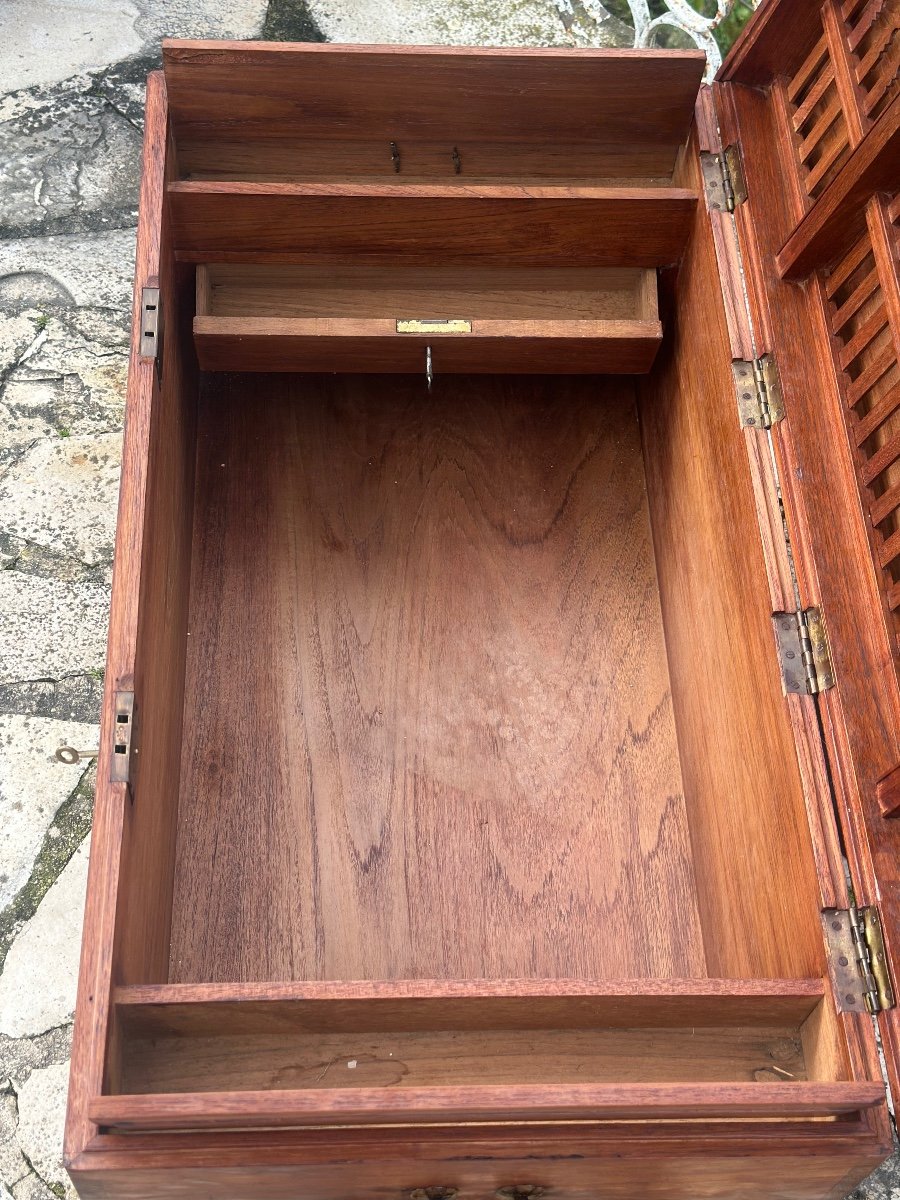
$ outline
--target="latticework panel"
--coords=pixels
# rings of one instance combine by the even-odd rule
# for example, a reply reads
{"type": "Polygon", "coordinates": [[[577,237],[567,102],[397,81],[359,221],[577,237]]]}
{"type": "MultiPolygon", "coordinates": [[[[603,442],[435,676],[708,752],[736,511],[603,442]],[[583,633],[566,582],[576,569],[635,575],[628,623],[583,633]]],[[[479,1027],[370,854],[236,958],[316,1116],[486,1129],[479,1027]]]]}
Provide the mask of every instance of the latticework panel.
{"type": "Polygon", "coordinates": [[[834,350],[863,502],[871,521],[873,552],[883,579],[886,601],[900,631],[900,364],[900,285],[897,278],[900,255],[900,202],[874,197],[868,205],[866,232],[823,279],[834,350]]]}
{"type": "Polygon", "coordinates": [[[900,89],[900,0],[845,0],[842,10],[854,79],[860,91],[860,106],[864,120],[874,121],[887,106],[900,89]]]}
{"type": "Polygon", "coordinates": [[[816,23],[817,41],[784,87],[799,178],[809,206],[814,202],[833,180],[853,150],[900,90],[900,0],[823,0],[816,23]]]}
{"type": "Polygon", "coordinates": [[[834,177],[850,152],[850,138],[835,77],[835,66],[830,55],[828,42],[824,34],[788,83],[786,91],[802,183],[810,198],[816,198],[834,177]]]}

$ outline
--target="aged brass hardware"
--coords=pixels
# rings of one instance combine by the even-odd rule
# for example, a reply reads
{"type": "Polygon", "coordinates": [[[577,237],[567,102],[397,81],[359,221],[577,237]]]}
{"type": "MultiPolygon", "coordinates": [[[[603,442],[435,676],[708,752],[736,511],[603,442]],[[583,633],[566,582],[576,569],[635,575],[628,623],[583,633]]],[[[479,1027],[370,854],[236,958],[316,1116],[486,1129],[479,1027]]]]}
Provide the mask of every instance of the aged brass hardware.
{"type": "Polygon", "coordinates": [[[861,910],[865,944],[868,946],[870,971],[875,983],[875,990],[881,1011],[895,1006],[895,998],[890,977],[880,918],[877,908],[868,906],[861,910]]]}
{"type": "Polygon", "coordinates": [[[738,409],[742,426],[768,428],[784,418],[784,407],[779,376],[773,355],[767,354],[751,361],[734,359],[732,366],[738,409]]]}
{"type": "Polygon", "coordinates": [[[396,319],[396,333],[401,334],[430,334],[435,333],[458,334],[467,334],[472,332],[472,321],[459,319],[396,319]]]}
{"type": "Polygon", "coordinates": [[[113,750],[110,767],[110,781],[115,782],[130,782],[131,771],[132,739],[134,712],[134,691],[116,691],[115,696],[115,704],[113,738],[113,750]]]}
{"type": "Polygon", "coordinates": [[[735,208],[747,200],[747,194],[740,151],[738,145],[731,145],[720,152],[701,152],[700,161],[708,207],[711,211],[733,213],[735,208]]]}
{"type": "Polygon", "coordinates": [[[73,765],[78,762],[84,760],[97,759],[100,750],[82,751],[78,750],[70,746],[61,746],[56,749],[54,756],[57,761],[69,765],[73,765]]]}
{"type": "Polygon", "coordinates": [[[737,144],[731,144],[725,148],[723,153],[726,194],[730,197],[729,212],[747,200],[747,192],[740,148],[737,144]]]}
{"type": "Polygon", "coordinates": [[[858,907],[853,903],[848,909],[826,909],[821,913],[831,975],[838,1011],[875,1013],[894,1007],[895,999],[889,975],[879,915],[874,906],[858,907]]]}
{"type": "Polygon", "coordinates": [[[835,681],[823,618],[820,609],[812,608],[792,613],[773,613],[773,621],[784,686],[787,693],[818,694],[832,687],[835,681]]]}
{"type": "Polygon", "coordinates": [[[160,345],[161,331],[160,308],[160,290],[156,287],[143,287],[142,291],[141,306],[140,345],[139,353],[141,358],[156,359],[158,367],[160,363],[160,345]]]}

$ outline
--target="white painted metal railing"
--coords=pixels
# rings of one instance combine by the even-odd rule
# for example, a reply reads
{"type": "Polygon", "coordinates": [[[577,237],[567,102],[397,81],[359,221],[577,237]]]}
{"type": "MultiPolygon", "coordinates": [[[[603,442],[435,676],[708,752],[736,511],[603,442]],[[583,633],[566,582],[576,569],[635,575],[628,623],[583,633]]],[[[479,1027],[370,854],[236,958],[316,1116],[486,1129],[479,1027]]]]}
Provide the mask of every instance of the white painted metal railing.
{"type": "MultiPolygon", "coordinates": [[[[657,45],[660,30],[667,27],[679,30],[708,55],[707,78],[711,78],[721,64],[722,55],[715,37],[715,30],[735,8],[756,8],[761,0],[715,0],[716,12],[710,16],[701,15],[689,0],[665,0],[666,12],[652,17],[648,0],[627,0],[634,32],[633,46],[639,48],[657,45]]],[[[600,0],[554,0],[572,37],[581,45],[595,44],[597,31],[610,21],[610,12],[600,0]]]]}

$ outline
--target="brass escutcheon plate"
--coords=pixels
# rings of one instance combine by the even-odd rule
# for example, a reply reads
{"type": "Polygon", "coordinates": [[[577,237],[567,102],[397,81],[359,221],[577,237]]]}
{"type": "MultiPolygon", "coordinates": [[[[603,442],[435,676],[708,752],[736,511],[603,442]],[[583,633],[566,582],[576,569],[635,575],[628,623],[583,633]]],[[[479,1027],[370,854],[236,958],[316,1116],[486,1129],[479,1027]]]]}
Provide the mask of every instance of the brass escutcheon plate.
{"type": "Polygon", "coordinates": [[[401,334],[467,334],[472,332],[472,324],[470,320],[456,319],[397,319],[396,324],[396,333],[401,334]]]}

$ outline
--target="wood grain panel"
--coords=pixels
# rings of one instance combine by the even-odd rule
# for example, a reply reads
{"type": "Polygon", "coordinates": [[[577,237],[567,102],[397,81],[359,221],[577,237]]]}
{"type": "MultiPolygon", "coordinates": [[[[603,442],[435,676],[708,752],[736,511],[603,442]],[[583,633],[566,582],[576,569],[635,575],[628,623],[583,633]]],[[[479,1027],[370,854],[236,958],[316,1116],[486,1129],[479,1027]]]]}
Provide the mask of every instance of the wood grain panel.
{"type": "Polygon", "coordinates": [[[113,996],[125,1032],[140,1036],[176,1034],[185,1037],[225,1034],[385,1030],[588,1028],[598,1027],[627,1028],[637,1025],[671,1028],[690,1025],[695,1028],[797,1024],[812,1014],[824,995],[824,980],[738,980],[684,979],[597,981],[570,980],[451,980],[149,985],[117,988],[113,996]]]}
{"type": "MultiPolygon", "coordinates": [[[[158,282],[161,296],[161,326],[164,342],[159,383],[154,389],[147,455],[147,474],[134,681],[135,702],[130,793],[135,801],[127,807],[117,914],[115,973],[117,982],[161,982],[167,979],[181,745],[191,553],[197,390],[197,363],[189,333],[195,296],[192,268],[174,262],[171,250],[171,224],[165,204],[161,216],[161,244],[158,282]]],[[[166,161],[170,175],[174,169],[171,152],[166,161]]]]}
{"type": "Polygon", "coordinates": [[[741,1117],[765,1119],[833,1116],[885,1105],[884,1087],[880,1083],[800,1083],[547,1085],[533,1088],[508,1086],[461,1086],[444,1088],[331,1090],[102,1096],[92,1101],[89,1112],[99,1126],[131,1131],[271,1128],[321,1125],[410,1124],[531,1120],[717,1120],[741,1117]]]}
{"type": "MultiPolygon", "coordinates": [[[[822,969],[822,939],[815,897],[816,881],[796,750],[773,645],[769,592],[746,444],[763,435],[740,427],[734,397],[729,334],[720,295],[714,243],[706,213],[698,212],[688,250],[675,278],[669,280],[670,300],[663,322],[672,330],[639,394],[651,514],[682,767],[709,972],[723,976],[814,974],[822,969]],[[767,878],[766,904],[760,903],[758,880],[767,878]]],[[[682,163],[690,185],[698,170],[694,143],[682,163]]]]}
{"type": "MultiPolygon", "coordinates": [[[[879,1163],[878,1152],[869,1139],[832,1136],[835,1152],[828,1154],[807,1126],[804,1139],[793,1136],[801,1149],[763,1155],[752,1143],[748,1153],[733,1125],[723,1125],[724,1140],[701,1144],[683,1134],[668,1138],[661,1150],[658,1139],[643,1138],[640,1155],[598,1151],[596,1134],[576,1145],[565,1143],[565,1158],[551,1151],[561,1142],[558,1127],[542,1140],[548,1152],[536,1153],[534,1134],[528,1147],[513,1151],[503,1127],[491,1131],[481,1143],[454,1137],[452,1147],[423,1146],[421,1131],[404,1152],[386,1160],[378,1145],[370,1145],[367,1159],[357,1153],[352,1162],[336,1152],[327,1162],[282,1161],[248,1162],[248,1152],[231,1151],[225,1164],[209,1149],[199,1154],[186,1148],[183,1135],[169,1138],[175,1145],[138,1156],[128,1147],[81,1157],[73,1166],[82,1200],[146,1200],[147,1196],[166,1196],[178,1200],[193,1200],[209,1187],[210,1165],[216,1159],[216,1180],[224,1195],[282,1200],[296,1200],[297,1195],[314,1196],[319,1200],[382,1200],[387,1195],[400,1197],[425,1186],[455,1186],[467,1200],[492,1196],[498,1188],[531,1182],[570,1200],[596,1200],[599,1193],[610,1200],[631,1200],[638,1195],[649,1200],[722,1200],[759,1193],[761,1172],[795,1200],[842,1200],[879,1163]]],[[[629,1136],[628,1126],[611,1126],[611,1137],[620,1147],[629,1136]]],[[[796,1122],[780,1127],[779,1147],[783,1147],[796,1122]]],[[[771,1139],[773,1127],[767,1121],[761,1129],[771,1139]]],[[[377,1144],[384,1144],[384,1130],[377,1130],[377,1144]]]]}
{"type": "MultiPolygon", "coordinates": [[[[108,1040],[117,900],[124,833],[129,801],[127,785],[111,782],[107,765],[113,752],[114,692],[133,686],[144,548],[145,510],[153,407],[157,394],[154,363],[140,358],[141,287],[158,279],[160,270],[160,242],[164,197],[167,115],[162,73],[151,73],[148,79],[139,220],[137,236],[130,353],[116,543],[100,736],[100,753],[77,998],[65,1134],[65,1155],[70,1159],[79,1153],[96,1132],[87,1113],[88,1099],[102,1090],[108,1040]]],[[[167,927],[169,896],[147,898],[161,905],[163,928],[167,927]]],[[[152,972],[157,944],[152,931],[146,948],[152,972]]]]}
{"type": "Polygon", "coordinates": [[[669,169],[687,133],[706,58],[699,52],[597,50],[565,48],[390,47],[165,40],[162,49],[169,99],[179,138],[191,130],[246,139],[276,139],[303,129],[305,137],[333,141],[348,139],[398,143],[438,141],[450,148],[466,141],[637,146],[644,142],[670,145],[669,169]]]}
{"type": "Polygon", "coordinates": [[[236,317],[345,317],[386,318],[453,316],[499,320],[519,319],[600,320],[653,319],[657,318],[655,272],[637,269],[492,267],[483,265],[453,266],[436,261],[418,267],[399,262],[374,265],[364,261],[346,260],[323,265],[316,262],[292,266],[266,266],[219,264],[198,267],[197,315],[236,317]]]}
{"type": "Polygon", "coordinates": [[[398,181],[415,184],[439,181],[463,188],[472,184],[507,182],[525,186],[545,183],[642,186],[669,182],[677,149],[675,141],[647,140],[612,143],[533,140],[519,142],[474,140],[458,135],[439,141],[392,139],[310,138],[298,127],[284,137],[256,136],[241,140],[241,129],[232,128],[209,132],[200,127],[186,126],[178,136],[178,163],[184,179],[279,181],[398,181]]]}
{"type": "Polygon", "coordinates": [[[308,184],[186,181],[169,184],[176,250],[184,252],[279,252],[292,255],[328,251],[352,254],[402,255],[407,253],[441,255],[450,260],[565,266],[651,267],[676,262],[682,250],[696,202],[695,191],[670,188],[579,188],[488,185],[463,189],[437,185],[369,184],[308,184]]]}
{"type": "Polygon", "coordinates": [[[703,976],[706,972],[696,908],[632,392],[622,381],[439,380],[431,397],[418,379],[245,377],[208,378],[201,405],[190,641],[171,980],[703,976]]]}
{"type": "Polygon", "coordinates": [[[229,1036],[189,1039],[178,1037],[126,1040],[122,1075],[118,1090],[126,1094],[322,1089],[344,1089],[516,1084],[520,1085],[653,1082],[804,1081],[807,1077],[797,1027],[708,1029],[699,1036],[696,1029],[606,1029],[510,1031],[502,1028],[470,1031],[332,1033],[229,1036]]]}

